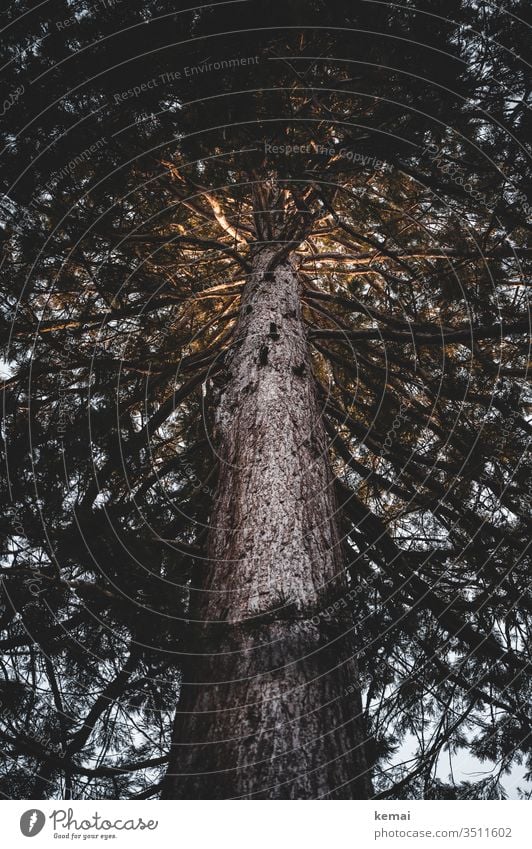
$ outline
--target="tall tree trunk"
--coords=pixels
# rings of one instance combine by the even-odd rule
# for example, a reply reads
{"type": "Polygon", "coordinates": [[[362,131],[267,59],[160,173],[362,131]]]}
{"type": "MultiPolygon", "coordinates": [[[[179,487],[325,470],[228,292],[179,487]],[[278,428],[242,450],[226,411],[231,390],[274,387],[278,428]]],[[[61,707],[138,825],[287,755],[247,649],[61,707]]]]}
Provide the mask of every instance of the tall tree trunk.
{"type": "Polygon", "coordinates": [[[368,798],[371,794],[360,719],[360,699],[352,693],[357,679],[356,648],[345,634],[350,622],[337,612],[335,617],[322,615],[329,604],[347,591],[336,519],[332,475],[301,313],[298,277],[290,255],[274,266],[276,250],[265,246],[256,252],[252,272],[243,296],[236,343],[226,363],[226,381],[216,410],[215,437],[221,467],[209,539],[209,559],[195,609],[198,635],[189,661],[176,723],[172,757],[162,798],[254,798],[265,799],[368,798]]]}

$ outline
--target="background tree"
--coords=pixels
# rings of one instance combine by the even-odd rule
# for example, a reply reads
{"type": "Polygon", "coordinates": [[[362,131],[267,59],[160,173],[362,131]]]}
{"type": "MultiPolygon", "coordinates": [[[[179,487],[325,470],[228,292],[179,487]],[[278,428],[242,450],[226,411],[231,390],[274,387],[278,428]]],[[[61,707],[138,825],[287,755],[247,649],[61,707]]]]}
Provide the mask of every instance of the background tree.
{"type": "MultiPolygon", "coordinates": [[[[502,796],[504,774],[530,756],[528,543],[529,527],[528,305],[529,235],[527,12],[517,1],[501,9],[435,2],[428,11],[377,4],[224,2],[180,13],[173,4],[46,5],[12,2],[6,15],[3,183],[2,331],[5,345],[3,577],[2,792],[9,797],[121,798],[157,796],[172,753],[164,795],[232,795],[418,798],[502,796]],[[276,580],[246,629],[242,624],[200,625],[212,580],[213,531],[229,491],[221,414],[241,403],[251,316],[272,306],[279,291],[294,302],[257,347],[255,372],[299,351],[302,361],[286,360],[284,390],[297,428],[306,409],[316,441],[327,496],[314,507],[329,525],[325,582],[305,603],[276,580]],[[232,679],[250,655],[249,678],[284,665],[281,680],[292,692],[307,693],[314,710],[278,731],[273,784],[265,766],[273,743],[263,716],[238,711],[242,694],[214,682],[232,679]],[[244,736],[225,748],[200,746],[215,726],[192,727],[186,710],[230,706],[244,736]],[[489,763],[487,775],[475,783],[456,780],[451,764],[467,752],[489,763]],[[211,778],[173,779],[173,774],[217,771],[223,758],[229,769],[211,778]],[[278,650],[257,652],[256,645],[274,634],[278,650]],[[321,447],[326,433],[334,484],[321,447]],[[307,745],[292,744],[298,727],[307,745]]],[[[275,526],[277,518],[258,503],[251,518],[275,526]]],[[[300,475],[314,468],[301,448],[300,475]]],[[[304,555],[314,544],[293,534],[304,555]]],[[[235,580],[226,566],[221,583],[235,580]]]]}

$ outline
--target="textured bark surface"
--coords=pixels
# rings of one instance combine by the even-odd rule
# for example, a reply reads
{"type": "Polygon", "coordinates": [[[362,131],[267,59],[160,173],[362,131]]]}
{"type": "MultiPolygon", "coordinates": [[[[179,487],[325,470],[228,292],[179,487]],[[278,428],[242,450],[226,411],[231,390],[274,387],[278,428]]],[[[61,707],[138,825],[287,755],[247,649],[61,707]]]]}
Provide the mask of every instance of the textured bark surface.
{"type": "Polygon", "coordinates": [[[196,593],[197,637],[187,670],[177,717],[172,759],[163,794],[165,798],[261,798],[268,799],[367,798],[371,793],[359,717],[359,704],[352,691],[356,675],[355,647],[344,634],[349,624],[320,615],[332,600],[345,593],[346,584],[336,523],[332,476],[301,313],[298,277],[289,257],[269,271],[274,252],[270,247],[257,252],[243,298],[236,342],[226,363],[226,381],[218,403],[214,435],[221,468],[210,532],[209,553],[201,592],[196,593]]]}

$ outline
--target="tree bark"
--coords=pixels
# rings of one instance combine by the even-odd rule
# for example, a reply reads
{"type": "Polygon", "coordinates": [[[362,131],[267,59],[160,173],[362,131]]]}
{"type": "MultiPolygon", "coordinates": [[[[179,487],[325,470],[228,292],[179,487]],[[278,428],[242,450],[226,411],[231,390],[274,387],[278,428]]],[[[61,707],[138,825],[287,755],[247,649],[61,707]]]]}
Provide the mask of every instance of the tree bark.
{"type": "Polygon", "coordinates": [[[208,558],[201,587],[195,594],[196,633],[177,714],[170,766],[163,788],[162,798],[256,798],[260,799],[367,798],[373,795],[365,755],[357,681],[356,649],[347,633],[351,625],[344,600],[337,604],[335,617],[324,613],[333,600],[341,599],[348,590],[337,526],[333,479],[301,312],[298,275],[290,255],[275,266],[276,250],[266,246],[256,251],[251,274],[243,294],[236,342],[225,362],[226,379],[216,407],[214,434],[221,468],[210,527],[208,558]]]}

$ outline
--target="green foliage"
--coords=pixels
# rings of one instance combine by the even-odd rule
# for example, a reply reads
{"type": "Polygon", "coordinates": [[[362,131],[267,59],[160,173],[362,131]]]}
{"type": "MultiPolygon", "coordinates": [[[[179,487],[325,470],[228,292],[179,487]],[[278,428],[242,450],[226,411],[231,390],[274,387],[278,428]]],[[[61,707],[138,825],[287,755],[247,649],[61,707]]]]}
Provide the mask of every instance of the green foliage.
{"type": "Polygon", "coordinates": [[[430,13],[406,5],[289,2],[218,4],[180,13],[174,3],[69,4],[35,5],[12,3],[6,15],[5,90],[24,85],[25,93],[10,109],[1,168],[3,190],[0,328],[8,372],[4,386],[5,477],[2,482],[2,724],[5,750],[0,792],[15,797],[117,798],[157,795],[190,632],[189,600],[200,582],[218,461],[212,439],[213,407],[224,379],[223,355],[234,343],[240,294],[256,249],[274,226],[290,244],[301,277],[304,312],[331,445],[351,587],[353,630],[364,686],[363,700],[377,793],[390,798],[503,798],[504,773],[521,761],[531,770],[528,661],[531,600],[528,581],[530,397],[527,390],[526,283],[531,261],[526,139],[531,125],[523,59],[527,50],[526,8],[516,1],[500,9],[461,1],[430,3],[430,13]],[[494,775],[479,782],[442,781],[441,763],[466,751],[490,765],[494,775]],[[413,738],[412,758],[400,761],[399,746],[413,738]],[[257,59],[226,68],[229,59],[257,59]]]}

